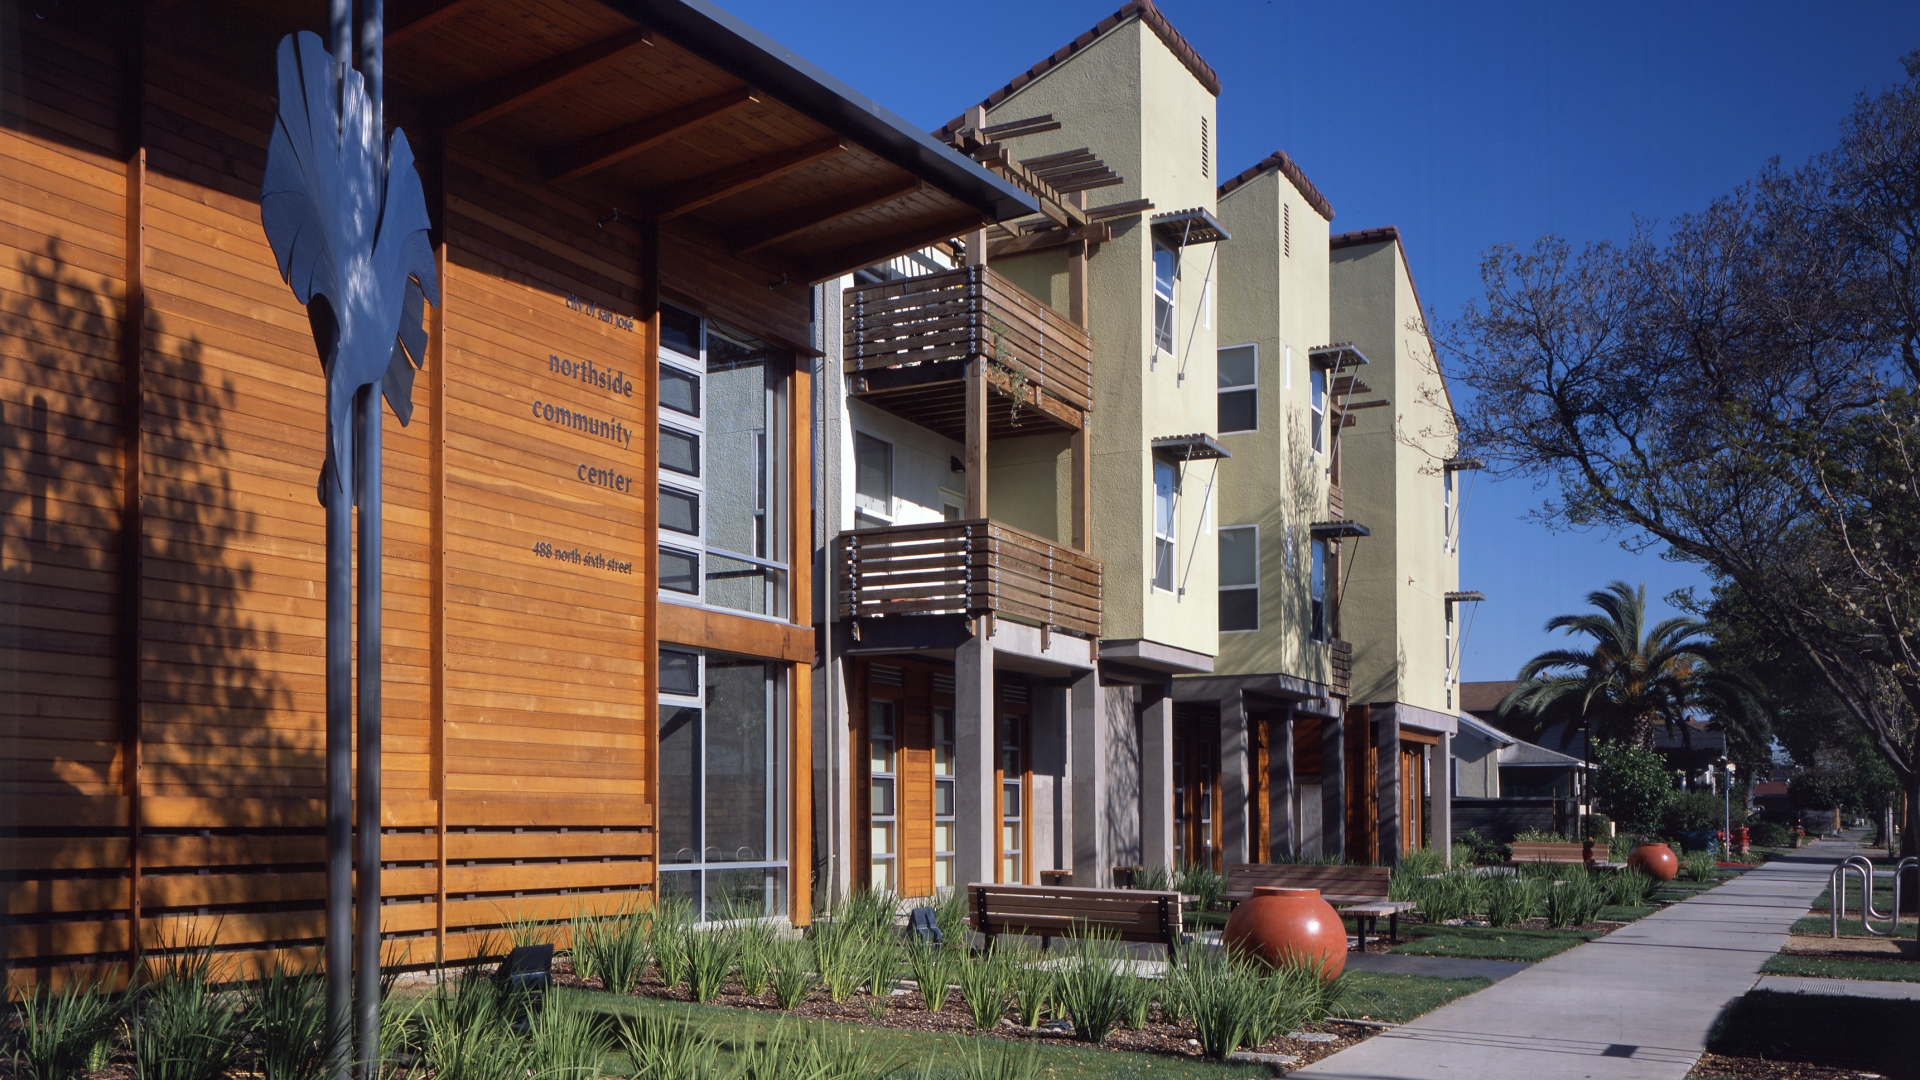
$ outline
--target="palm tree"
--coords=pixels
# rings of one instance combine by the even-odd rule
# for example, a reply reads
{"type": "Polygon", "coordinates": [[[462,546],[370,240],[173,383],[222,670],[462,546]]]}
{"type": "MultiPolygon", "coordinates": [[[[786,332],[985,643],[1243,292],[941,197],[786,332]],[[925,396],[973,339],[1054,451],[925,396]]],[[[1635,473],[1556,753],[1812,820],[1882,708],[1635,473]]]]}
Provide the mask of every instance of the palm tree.
{"type": "Polygon", "coordinates": [[[1519,682],[1498,705],[1500,718],[1530,728],[1535,736],[1557,722],[1566,721],[1565,738],[1577,727],[1585,727],[1592,738],[1618,739],[1652,750],[1655,725],[1663,724],[1687,737],[1692,731],[1684,722],[1690,711],[1708,710],[1722,726],[1742,726],[1764,718],[1765,708],[1757,689],[1746,679],[1715,667],[1708,623],[1689,617],[1673,617],[1645,630],[1646,589],[1617,581],[1586,598],[1600,613],[1556,616],[1545,625],[1548,631],[1562,630],[1592,639],[1591,649],[1550,649],[1527,662],[1519,673],[1519,682]]]}

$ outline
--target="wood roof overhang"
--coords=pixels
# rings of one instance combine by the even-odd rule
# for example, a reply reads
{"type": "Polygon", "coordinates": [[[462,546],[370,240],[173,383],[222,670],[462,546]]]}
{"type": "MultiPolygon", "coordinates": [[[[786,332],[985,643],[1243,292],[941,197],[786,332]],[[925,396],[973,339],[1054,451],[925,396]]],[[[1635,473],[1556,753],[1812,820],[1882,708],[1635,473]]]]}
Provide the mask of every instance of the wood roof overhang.
{"type": "MultiPolygon", "coordinates": [[[[795,282],[820,281],[992,222],[1038,212],[1036,200],[705,0],[392,0],[387,6],[386,71],[390,117],[423,115],[455,151],[479,153],[633,221],[652,219],[691,232],[747,262],[795,282]]],[[[274,18],[315,13],[290,28],[324,28],[323,5],[303,4],[274,18]]],[[[431,133],[411,130],[415,143],[431,133]]]]}

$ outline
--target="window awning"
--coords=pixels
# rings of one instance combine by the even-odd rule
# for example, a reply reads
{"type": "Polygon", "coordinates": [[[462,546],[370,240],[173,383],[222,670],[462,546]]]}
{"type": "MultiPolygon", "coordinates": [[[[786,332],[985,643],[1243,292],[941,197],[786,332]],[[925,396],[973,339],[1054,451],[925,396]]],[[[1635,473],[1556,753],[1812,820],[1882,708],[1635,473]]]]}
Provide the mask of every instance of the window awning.
{"type": "Polygon", "coordinates": [[[1156,239],[1171,246],[1179,247],[1230,240],[1230,234],[1212,213],[1202,208],[1192,208],[1155,215],[1150,220],[1156,239]]]}
{"type": "Polygon", "coordinates": [[[1449,603],[1476,602],[1483,602],[1486,598],[1484,593],[1479,591],[1452,591],[1444,594],[1445,601],[1449,603]]]}
{"type": "Polygon", "coordinates": [[[1337,539],[1367,537],[1371,535],[1369,528],[1349,519],[1315,522],[1310,525],[1310,536],[1315,539],[1337,539]]]}
{"type": "Polygon", "coordinates": [[[1483,459],[1472,457],[1459,457],[1447,460],[1443,464],[1443,470],[1450,472],[1461,471],[1482,470],[1488,467],[1483,459]]]}
{"type": "Polygon", "coordinates": [[[1310,363],[1316,367],[1334,370],[1367,365],[1371,362],[1353,342],[1343,342],[1320,346],[1310,349],[1308,355],[1310,363]]]}
{"type": "Polygon", "coordinates": [[[1151,443],[1154,453],[1162,453],[1180,460],[1204,460],[1230,458],[1231,452],[1210,435],[1201,433],[1153,438],[1151,443]]]}

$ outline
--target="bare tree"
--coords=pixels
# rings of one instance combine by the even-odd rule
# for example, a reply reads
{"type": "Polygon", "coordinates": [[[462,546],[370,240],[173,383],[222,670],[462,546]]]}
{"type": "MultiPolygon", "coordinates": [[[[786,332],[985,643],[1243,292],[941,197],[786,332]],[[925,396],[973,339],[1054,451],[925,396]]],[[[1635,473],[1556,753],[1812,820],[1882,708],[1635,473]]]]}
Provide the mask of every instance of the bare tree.
{"type": "Polygon", "coordinates": [[[1542,514],[1567,526],[1605,526],[1710,568],[1751,598],[1754,613],[1796,648],[1898,777],[1909,798],[1905,850],[1912,855],[1920,823],[1920,766],[1914,755],[1920,714],[1920,298],[1920,51],[1907,58],[1908,80],[1855,104],[1835,148],[1794,172],[1772,164],[1754,182],[1700,212],[1675,219],[1663,239],[1644,223],[1624,245],[1596,244],[1576,254],[1563,241],[1548,237],[1529,252],[1497,247],[1484,258],[1485,303],[1471,305],[1444,333],[1477,397],[1462,419],[1466,450],[1558,489],[1542,514]]]}

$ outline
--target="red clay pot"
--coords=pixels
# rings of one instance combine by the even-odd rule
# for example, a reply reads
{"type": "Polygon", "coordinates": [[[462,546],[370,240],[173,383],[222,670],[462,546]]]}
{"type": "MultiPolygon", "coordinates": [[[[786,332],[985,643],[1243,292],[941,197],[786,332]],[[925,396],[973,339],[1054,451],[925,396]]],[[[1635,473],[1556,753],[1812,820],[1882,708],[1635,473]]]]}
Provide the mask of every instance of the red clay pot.
{"type": "Polygon", "coordinates": [[[1680,866],[1677,857],[1668,845],[1661,843],[1646,843],[1635,847],[1627,858],[1628,867],[1641,869],[1656,880],[1661,882],[1672,881],[1677,875],[1680,866]]]}
{"type": "Polygon", "coordinates": [[[1336,910],[1322,898],[1318,889],[1269,887],[1256,887],[1252,898],[1236,906],[1223,932],[1223,941],[1232,954],[1258,956],[1272,966],[1290,959],[1321,963],[1324,978],[1331,979],[1343,971],[1348,943],[1346,929],[1336,910]]]}

